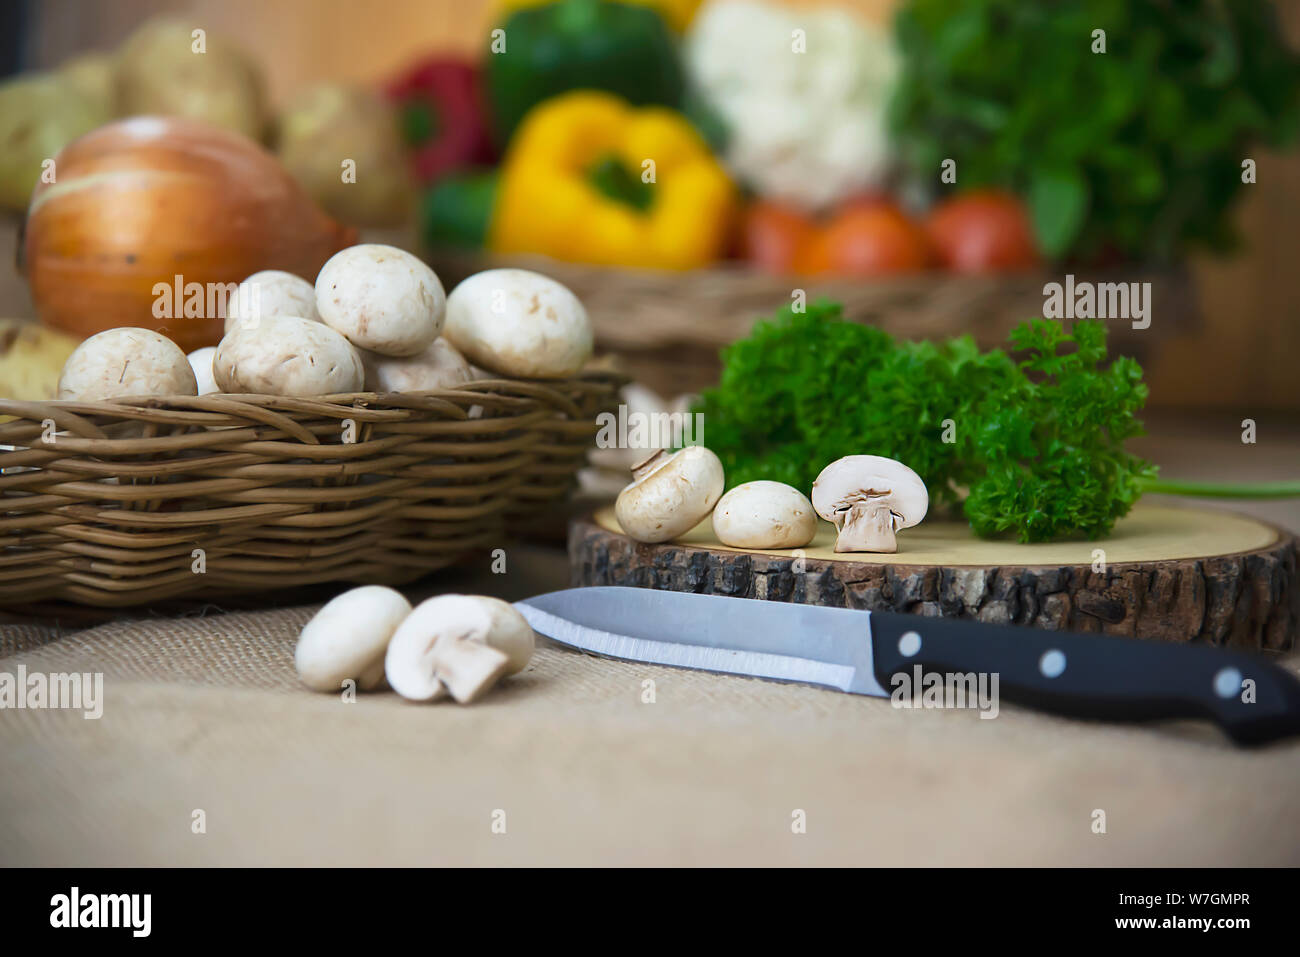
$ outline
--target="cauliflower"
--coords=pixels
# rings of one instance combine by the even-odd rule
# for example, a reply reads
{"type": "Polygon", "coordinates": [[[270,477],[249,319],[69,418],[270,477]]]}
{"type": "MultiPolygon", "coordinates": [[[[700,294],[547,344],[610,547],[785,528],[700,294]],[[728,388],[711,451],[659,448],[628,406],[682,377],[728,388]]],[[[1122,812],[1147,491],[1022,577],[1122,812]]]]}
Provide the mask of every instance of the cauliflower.
{"type": "Polygon", "coordinates": [[[729,135],[723,158],[734,176],[764,196],[816,210],[882,184],[890,166],[891,152],[886,130],[886,113],[900,61],[887,31],[842,9],[793,10],[754,0],[716,0],[700,12],[685,40],[685,58],[698,95],[726,124],[729,135]]]}

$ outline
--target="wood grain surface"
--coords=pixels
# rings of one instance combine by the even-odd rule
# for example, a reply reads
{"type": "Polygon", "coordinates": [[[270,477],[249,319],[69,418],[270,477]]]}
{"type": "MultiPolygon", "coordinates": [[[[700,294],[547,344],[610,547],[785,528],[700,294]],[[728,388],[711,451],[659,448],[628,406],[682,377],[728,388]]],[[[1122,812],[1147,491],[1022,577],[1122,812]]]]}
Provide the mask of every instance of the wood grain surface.
{"type": "Polygon", "coordinates": [[[1296,589],[1297,542],[1293,535],[1251,518],[1217,510],[1138,505],[1106,541],[1033,545],[976,539],[965,524],[931,521],[901,534],[898,554],[833,553],[834,529],[823,524],[815,541],[803,550],[748,551],[720,545],[706,522],[675,542],[653,545],[637,543],[622,533],[609,508],[573,523],[568,541],[573,585],[627,585],[820,605],[890,611],[1180,642],[1193,641],[1279,651],[1293,649],[1300,615],[1300,589],[1296,589]]]}

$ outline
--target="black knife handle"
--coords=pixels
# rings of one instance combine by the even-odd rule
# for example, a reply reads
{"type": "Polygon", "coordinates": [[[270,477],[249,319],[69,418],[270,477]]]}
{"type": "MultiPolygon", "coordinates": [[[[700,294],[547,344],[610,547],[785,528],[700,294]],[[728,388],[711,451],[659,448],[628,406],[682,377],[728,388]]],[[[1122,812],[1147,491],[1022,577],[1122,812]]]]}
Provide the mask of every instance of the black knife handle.
{"type": "Polygon", "coordinates": [[[895,691],[895,675],[914,676],[918,664],[922,674],[998,674],[998,697],[1059,714],[1110,720],[1201,718],[1213,720],[1238,744],[1258,744],[1300,733],[1300,679],[1260,657],[1205,645],[1182,645],[1129,638],[1060,632],[884,612],[871,612],[873,671],[887,694],[895,691]]]}

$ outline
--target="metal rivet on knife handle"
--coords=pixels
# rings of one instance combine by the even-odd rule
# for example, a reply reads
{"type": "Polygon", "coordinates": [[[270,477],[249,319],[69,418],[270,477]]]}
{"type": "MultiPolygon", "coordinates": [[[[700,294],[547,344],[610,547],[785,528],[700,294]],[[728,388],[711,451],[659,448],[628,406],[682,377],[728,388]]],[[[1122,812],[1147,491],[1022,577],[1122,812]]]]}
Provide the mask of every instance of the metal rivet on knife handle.
{"type": "Polygon", "coordinates": [[[1226,699],[1234,697],[1241,689],[1243,680],[1241,672],[1237,668],[1229,667],[1220,670],[1214,677],[1214,684],[1215,693],[1220,697],[1226,699]]]}
{"type": "Polygon", "coordinates": [[[899,652],[905,657],[911,657],[916,655],[921,649],[921,637],[917,631],[908,631],[901,636],[898,644],[899,652]]]}
{"type": "Polygon", "coordinates": [[[1064,672],[1066,665],[1066,656],[1059,650],[1053,649],[1044,653],[1040,659],[1039,666],[1040,671],[1046,678],[1055,678],[1064,672]]]}

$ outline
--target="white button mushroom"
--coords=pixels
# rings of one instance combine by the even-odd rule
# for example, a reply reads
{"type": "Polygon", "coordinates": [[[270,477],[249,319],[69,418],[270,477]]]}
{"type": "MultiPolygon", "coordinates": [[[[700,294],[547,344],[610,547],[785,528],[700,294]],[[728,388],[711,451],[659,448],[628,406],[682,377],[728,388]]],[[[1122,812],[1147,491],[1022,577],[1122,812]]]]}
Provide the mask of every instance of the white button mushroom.
{"type": "Polygon", "coordinates": [[[188,354],[187,358],[194,373],[197,385],[198,395],[206,395],[220,392],[214,377],[213,365],[217,347],[210,346],[198,349],[188,354]]]}
{"type": "Polygon", "coordinates": [[[263,318],[287,315],[319,321],[315,303],[315,286],[302,277],[280,270],[262,270],[244,279],[227,301],[224,332],[228,332],[238,324],[252,329],[263,318]]]}
{"type": "Polygon", "coordinates": [[[519,269],[492,269],[472,275],[460,283],[448,297],[445,335],[470,361],[500,375],[537,378],[559,378],[575,374],[592,354],[593,332],[586,310],[576,296],[564,285],[538,273],[519,269]]]}
{"type": "Polygon", "coordinates": [[[117,397],[198,395],[196,378],[185,353],[172,341],[152,330],[130,327],[105,330],[82,342],[66,361],[59,379],[57,397],[62,400],[95,401],[117,397]]]}
{"type": "Polygon", "coordinates": [[[442,330],[445,315],[446,297],[441,281],[431,268],[417,257],[396,247],[379,244],[361,244],[341,250],[328,260],[317,276],[315,294],[317,310],[323,322],[345,336],[357,347],[389,356],[414,356],[426,350],[442,330]]]}
{"type": "Polygon", "coordinates": [[[338,691],[345,680],[354,679],[361,690],[371,690],[383,682],[385,653],[394,632],[411,611],[410,603],[398,592],[388,587],[372,585],[352,589],[337,596],[320,609],[302,630],[295,651],[295,664],[300,678],[310,688],[320,691],[338,691]]]}
{"type": "Polygon", "coordinates": [[[467,361],[450,343],[440,336],[420,355],[408,357],[389,357],[370,352],[362,352],[366,389],[375,392],[405,392],[440,389],[453,389],[475,378],[467,361]]]}
{"type": "Polygon", "coordinates": [[[632,469],[633,482],[623,489],[615,503],[616,516],[623,530],[632,538],[647,543],[668,541],[688,531],[707,516],[724,491],[725,479],[722,464],[713,451],[701,446],[691,446],[672,454],[662,450],[632,469]]]}
{"type": "Polygon", "coordinates": [[[784,483],[761,480],[738,485],[723,495],[714,508],[712,522],[715,534],[722,544],[740,548],[776,549],[801,547],[811,542],[816,533],[817,519],[812,504],[800,491],[784,483]]]}
{"type": "Polygon", "coordinates": [[[388,647],[384,669],[390,686],[405,698],[421,701],[435,700],[448,692],[459,703],[469,703],[479,698],[502,677],[521,671],[532,657],[535,638],[525,618],[508,603],[491,597],[448,594],[425,600],[399,626],[388,647]]]}
{"type": "Polygon", "coordinates": [[[256,328],[234,327],[220,342],[214,360],[214,377],[222,392],[301,396],[311,396],[362,391],[364,383],[364,373],[360,356],[348,340],[328,326],[298,317],[263,317],[256,328]]]}
{"type": "Polygon", "coordinates": [[[870,455],[853,455],[844,457],[826,466],[815,481],[812,492],[812,503],[821,517],[834,523],[839,531],[835,549],[838,553],[859,551],[893,553],[897,548],[895,532],[900,529],[915,526],[923,520],[928,509],[928,492],[920,476],[902,463],[885,457],[870,455]]]}

